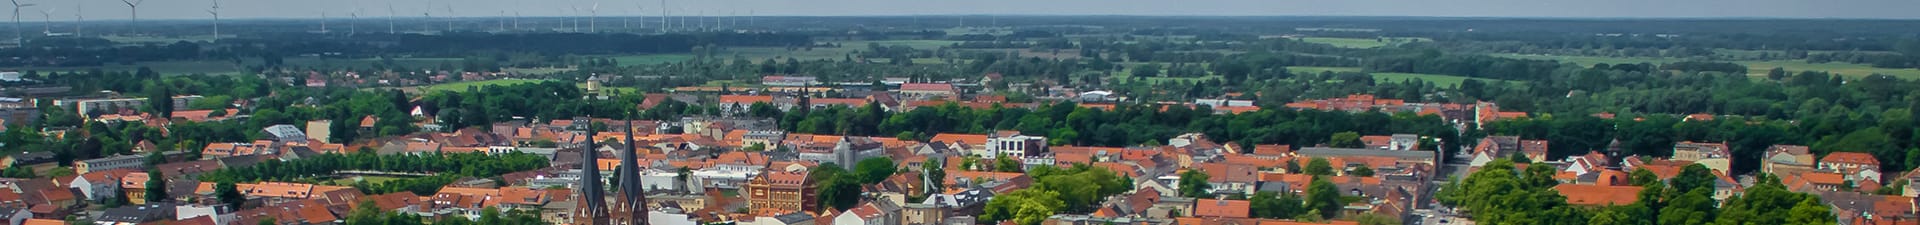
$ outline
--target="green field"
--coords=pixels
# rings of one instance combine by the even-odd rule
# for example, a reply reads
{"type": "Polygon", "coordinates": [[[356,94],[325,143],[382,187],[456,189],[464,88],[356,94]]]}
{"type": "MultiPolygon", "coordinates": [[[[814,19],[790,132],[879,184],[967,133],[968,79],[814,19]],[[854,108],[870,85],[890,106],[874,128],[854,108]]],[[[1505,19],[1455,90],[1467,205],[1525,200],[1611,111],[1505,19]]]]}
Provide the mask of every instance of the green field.
{"type": "Polygon", "coordinates": [[[1487,83],[1495,83],[1503,81],[1498,79],[1472,78],[1460,76],[1429,74],[1403,73],[1371,73],[1372,77],[1375,79],[1376,83],[1397,83],[1411,79],[1418,79],[1426,82],[1430,82],[1441,87],[1451,87],[1456,86],[1468,79],[1478,80],[1487,83]]]}
{"type": "Polygon", "coordinates": [[[424,91],[432,92],[437,91],[447,91],[462,92],[468,90],[469,87],[479,87],[483,88],[487,86],[502,86],[535,83],[542,82],[543,80],[504,79],[503,79],[498,80],[472,81],[438,84],[425,87],[424,91]]]}
{"type": "Polygon", "coordinates": [[[1423,38],[1385,38],[1379,39],[1357,38],[1340,38],[1318,37],[1304,37],[1301,41],[1312,43],[1317,43],[1328,44],[1344,48],[1372,48],[1383,47],[1396,44],[1420,41],[1431,41],[1423,38]]]}
{"type": "Polygon", "coordinates": [[[616,56],[612,58],[621,66],[654,65],[665,63],[674,63],[686,61],[693,59],[695,57],[690,54],[651,54],[647,55],[638,55],[616,56]]]}
{"type": "MultiPolygon", "coordinates": [[[[1750,76],[1763,76],[1767,71],[1777,67],[1793,72],[1806,71],[1824,71],[1848,77],[1863,77],[1874,74],[1880,74],[1892,76],[1903,79],[1920,79],[1920,70],[1910,69],[1899,69],[1877,68],[1862,64],[1836,63],[1811,63],[1795,60],[1775,60],[1771,61],[1731,61],[1735,63],[1747,66],[1750,76]]],[[[1650,63],[1657,64],[1679,61],[1682,59],[1668,58],[1636,57],[1605,57],[1583,56],[1533,55],[1511,54],[1498,54],[1494,56],[1522,59],[1550,60],[1581,65],[1590,65],[1602,63],[1611,64],[1634,63],[1650,63]]]]}
{"type": "Polygon", "coordinates": [[[1362,70],[1356,67],[1314,67],[1297,66],[1293,67],[1287,67],[1288,72],[1295,74],[1307,73],[1310,74],[1318,74],[1324,72],[1361,72],[1362,70]]]}
{"type": "Polygon", "coordinates": [[[781,47],[746,47],[726,48],[719,54],[728,58],[737,55],[753,60],[757,63],[766,59],[780,57],[790,57],[802,60],[814,60],[825,59],[840,60],[850,53],[869,49],[869,44],[878,44],[884,46],[894,46],[899,45],[911,47],[917,49],[936,49],[943,46],[947,46],[958,42],[939,40],[888,40],[884,41],[833,41],[841,47],[817,47],[810,50],[803,48],[798,48],[791,50],[781,47]]]}

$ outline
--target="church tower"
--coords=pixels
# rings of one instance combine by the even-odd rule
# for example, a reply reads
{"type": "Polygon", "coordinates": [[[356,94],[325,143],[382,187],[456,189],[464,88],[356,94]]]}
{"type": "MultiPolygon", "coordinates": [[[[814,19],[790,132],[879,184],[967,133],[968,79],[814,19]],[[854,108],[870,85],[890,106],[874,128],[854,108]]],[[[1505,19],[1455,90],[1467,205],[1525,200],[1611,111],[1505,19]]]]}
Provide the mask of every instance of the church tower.
{"type": "Polygon", "coordinates": [[[647,225],[647,208],[646,191],[640,177],[639,158],[637,154],[637,146],[641,144],[634,139],[632,118],[636,113],[629,113],[625,123],[626,127],[625,131],[627,146],[625,150],[620,152],[621,163],[618,167],[619,191],[616,201],[618,203],[615,207],[616,220],[614,225],[647,225]]]}
{"type": "Polygon", "coordinates": [[[593,132],[590,127],[591,121],[584,118],[574,118],[574,124],[580,128],[575,129],[576,135],[584,137],[585,145],[582,151],[581,174],[579,189],[575,192],[574,201],[578,204],[574,213],[573,224],[586,225],[609,225],[609,212],[606,206],[604,193],[605,189],[602,184],[597,161],[598,157],[597,150],[594,145],[593,132]]]}

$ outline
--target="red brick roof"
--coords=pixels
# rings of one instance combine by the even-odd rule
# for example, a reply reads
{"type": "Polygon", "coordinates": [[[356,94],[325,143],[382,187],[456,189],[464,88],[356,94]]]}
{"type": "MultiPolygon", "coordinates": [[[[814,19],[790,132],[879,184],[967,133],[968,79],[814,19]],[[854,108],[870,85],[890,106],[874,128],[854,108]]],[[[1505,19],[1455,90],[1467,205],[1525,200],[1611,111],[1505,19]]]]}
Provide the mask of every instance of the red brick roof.
{"type": "Polygon", "coordinates": [[[1201,199],[1196,201],[1192,216],[1201,217],[1247,218],[1250,218],[1250,201],[1239,200],[1205,199],[1201,199]]]}
{"type": "Polygon", "coordinates": [[[737,104],[768,103],[773,103],[774,97],[762,95],[758,96],[742,95],[723,95],[719,97],[719,102],[725,104],[732,104],[737,103],[737,104]]]}
{"type": "Polygon", "coordinates": [[[1635,203],[1638,199],[1638,194],[1642,188],[1637,186],[1606,186],[1574,184],[1563,184],[1553,187],[1556,191],[1565,196],[1568,203],[1576,205],[1595,205],[1599,206],[1612,205],[1625,205],[1635,203]]]}
{"type": "Polygon", "coordinates": [[[949,92],[954,92],[955,88],[952,84],[938,83],[906,83],[901,86],[900,90],[905,91],[926,91],[949,92]]]}
{"type": "Polygon", "coordinates": [[[1833,152],[1820,160],[1821,163],[1835,163],[1848,164],[1871,165],[1876,166],[1880,165],[1879,161],[1873,156],[1869,154],[1856,152],[1833,152]]]}

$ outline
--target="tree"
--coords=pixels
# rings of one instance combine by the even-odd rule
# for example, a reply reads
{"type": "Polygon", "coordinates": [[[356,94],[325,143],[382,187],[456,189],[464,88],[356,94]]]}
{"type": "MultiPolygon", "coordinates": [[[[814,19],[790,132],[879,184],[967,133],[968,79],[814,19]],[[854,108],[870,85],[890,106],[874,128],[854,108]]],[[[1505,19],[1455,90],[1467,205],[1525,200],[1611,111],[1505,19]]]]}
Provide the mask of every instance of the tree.
{"type": "Polygon", "coordinates": [[[1644,168],[1637,168],[1631,173],[1630,177],[1630,181],[1631,185],[1636,186],[1644,186],[1655,183],[1660,182],[1658,176],[1652,172],[1644,168]]]}
{"type": "Polygon", "coordinates": [[[922,164],[922,174],[924,180],[930,181],[927,188],[931,194],[931,190],[944,190],[944,181],[947,176],[944,170],[944,162],[937,158],[930,158],[922,164]]]}
{"type": "Polygon", "coordinates": [[[992,224],[1006,220],[1013,220],[1016,224],[1027,225],[1038,225],[1057,211],[1065,207],[1065,203],[1060,198],[1060,193],[1030,188],[1013,191],[1007,194],[994,196],[987,204],[979,220],[992,224]]]}
{"type": "Polygon", "coordinates": [[[751,152],[756,152],[765,151],[767,146],[763,143],[755,143],[752,145],[742,149],[742,151],[751,152]]]}
{"type": "Polygon", "coordinates": [[[1250,200],[1251,215],[1256,218],[1285,219],[1293,218],[1300,214],[1305,213],[1306,209],[1301,198],[1297,195],[1292,193],[1278,194],[1274,192],[1263,191],[1255,194],[1250,200]]]}
{"type": "Polygon", "coordinates": [[[265,218],[256,223],[259,225],[278,225],[277,219],[273,218],[265,218]]]}
{"type": "Polygon", "coordinates": [[[166,177],[159,169],[150,169],[147,171],[148,175],[148,179],[144,184],[146,188],[144,199],[148,204],[153,204],[163,202],[167,202],[170,198],[167,192],[168,186],[165,177],[166,177]]]}
{"type": "Polygon", "coordinates": [[[859,178],[862,184],[875,184],[885,180],[893,175],[897,169],[894,163],[891,159],[883,157],[863,159],[857,163],[854,171],[859,178]]]}
{"type": "Polygon", "coordinates": [[[1348,174],[1352,176],[1367,177],[1371,177],[1375,175],[1375,171],[1363,164],[1356,167],[1353,171],[1348,174]]]}
{"type": "Polygon", "coordinates": [[[1208,181],[1211,175],[1195,170],[1188,170],[1180,174],[1178,188],[1181,196],[1193,198],[1204,198],[1211,197],[1211,185],[1208,181]]]}
{"type": "Polygon", "coordinates": [[[1356,132],[1341,132],[1339,133],[1334,133],[1328,142],[1330,146],[1338,148],[1361,148],[1365,147],[1363,142],[1360,139],[1360,135],[1356,132]]]}
{"type": "Polygon", "coordinates": [[[107,208],[116,208],[124,205],[131,204],[129,197],[125,191],[114,191],[114,198],[108,199],[106,204],[107,208]]]}
{"type": "Polygon", "coordinates": [[[216,183],[215,187],[216,191],[216,196],[220,202],[225,204],[234,209],[240,209],[246,200],[244,195],[237,190],[237,186],[231,181],[222,181],[216,183]]]}
{"type": "Polygon", "coordinates": [[[1328,181],[1322,178],[1315,178],[1310,184],[1307,191],[1306,208],[1319,211],[1321,218],[1332,218],[1336,216],[1345,205],[1342,201],[1335,185],[1328,181]]]}
{"type": "Polygon", "coordinates": [[[1817,197],[1805,198],[1789,210],[1789,212],[1787,224],[1836,224],[1835,218],[1828,207],[1820,203],[1817,197]]]}
{"type": "Polygon", "coordinates": [[[1009,157],[1003,153],[996,158],[994,162],[994,170],[1000,172],[1023,172],[1022,163],[1009,157]]]}
{"type": "Polygon", "coordinates": [[[1303,172],[1301,167],[1296,160],[1289,160],[1285,162],[1285,168],[1287,173],[1294,174],[1299,174],[1303,172]]]}
{"type": "Polygon", "coordinates": [[[1334,175],[1334,171],[1329,161],[1324,158],[1315,157],[1310,159],[1307,165],[1304,169],[1306,174],[1316,176],[1327,176],[1334,175]]]}
{"type": "Polygon", "coordinates": [[[174,110],[174,102],[172,99],[173,93],[170,87],[162,80],[154,80],[154,82],[149,84],[147,88],[148,94],[147,103],[154,116],[158,118],[171,118],[171,114],[174,110]]]}
{"type": "Polygon", "coordinates": [[[1707,189],[1710,193],[1715,186],[1717,179],[1712,173],[1711,170],[1700,164],[1691,164],[1681,169],[1683,170],[1669,182],[1673,191],[1680,193],[1687,193],[1697,189],[1707,189]]]}
{"type": "Polygon", "coordinates": [[[853,208],[858,204],[861,190],[859,176],[845,170],[836,164],[830,163],[824,163],[814,169],[808,178],[819,185],[815,192],[821,205],[843,210],[853,208]]]}

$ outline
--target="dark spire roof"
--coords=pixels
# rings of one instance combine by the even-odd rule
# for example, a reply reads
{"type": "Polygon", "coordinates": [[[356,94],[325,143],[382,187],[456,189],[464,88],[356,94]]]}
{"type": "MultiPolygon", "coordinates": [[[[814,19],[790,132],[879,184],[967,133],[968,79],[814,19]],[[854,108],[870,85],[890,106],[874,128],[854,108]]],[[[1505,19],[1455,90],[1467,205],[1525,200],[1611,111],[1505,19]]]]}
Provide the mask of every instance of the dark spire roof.
{"type": "MultiPolygon", "coordinates": [[[[601,182],[598,165],[595,160],[598,159],[591,128],[575,131],[587,134],[586,144],[582,154],[581,170],[582,174],[579,195],[579,212],[578,216],[589,221],[576,221],[597,225],[607,224],[608,212],[601,182]]],[[[591,123],[584,118],[574,118],[576,124],[591,123]]]]}
{"type": "MultiPolygon", "coordinates": [[[[628,128],[625,132],[627,144],[625,151],[620,152],[621,162],[619,166],[619,180],[621,198],[627,200],[622,203],[629,209],[640,209],[646,205],[644,199],[645,195],[638,168],[637,144],[632,129],[632,121],[629,115],[629,119],[625,122],[628,128]]],[[[633,210],[636,211],[645,211],[643,210],[633,210]]]]}

